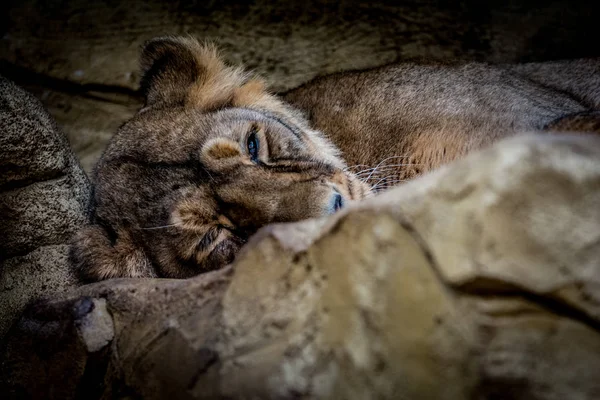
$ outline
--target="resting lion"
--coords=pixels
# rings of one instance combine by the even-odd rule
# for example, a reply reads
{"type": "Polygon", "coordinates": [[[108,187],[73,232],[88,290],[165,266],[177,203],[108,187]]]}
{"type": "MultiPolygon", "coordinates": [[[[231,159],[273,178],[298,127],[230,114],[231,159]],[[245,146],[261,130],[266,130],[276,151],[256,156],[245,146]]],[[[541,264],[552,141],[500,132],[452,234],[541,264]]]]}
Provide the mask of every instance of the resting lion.
{"type": "Polygon", "coordinates": [[[141,85],[146,97],[145,106],[117,132],[94,170],[94,191],[91,202],[90,224],[77,234],[72,247],[71,258],[82,280],[91,281],[117,277],[189,277],[230,263],[241,246],[260,227],[273,222],[286,222],[327,215],[376,191],[453,160],[501,138],[523,132],[540,130],[559,122],[562,130],[569,130],[570,121],[596,121],[599,75],[596,61],[579,61],[568,64],[493,67],[481,64],[405,64],[323,78],[286,94],[285,100],[303,110],[304,114],[267,91],[262,81],[238,68],[225,66],[213,49],[192,39],[166,37],[147,42],[142,55],[143,76],[141,85]],[[587,85],[577,79],[588,70],[587,85]]]}

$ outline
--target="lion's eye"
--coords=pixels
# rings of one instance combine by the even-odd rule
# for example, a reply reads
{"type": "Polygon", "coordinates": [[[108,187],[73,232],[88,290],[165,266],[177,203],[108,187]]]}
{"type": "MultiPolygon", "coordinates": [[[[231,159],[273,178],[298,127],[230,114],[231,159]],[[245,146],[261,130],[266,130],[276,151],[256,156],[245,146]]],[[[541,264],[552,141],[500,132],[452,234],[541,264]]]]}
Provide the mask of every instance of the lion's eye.
{"type": "Polygon", "coordinates": [[[249,136],[248,135],[247,144],[247,149],[252,161],[255,162],[258,160],[259,148],[259,141],[257,137],[256,131],[253,130],[249,136]]]}

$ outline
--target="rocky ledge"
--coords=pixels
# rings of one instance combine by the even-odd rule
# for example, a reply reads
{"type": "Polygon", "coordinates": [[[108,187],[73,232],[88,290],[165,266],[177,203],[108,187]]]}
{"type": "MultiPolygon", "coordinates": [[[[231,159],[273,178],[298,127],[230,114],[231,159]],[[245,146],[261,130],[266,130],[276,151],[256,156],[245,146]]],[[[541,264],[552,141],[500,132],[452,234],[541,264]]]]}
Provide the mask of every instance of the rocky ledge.
{"type": "Polygon", "coordinates": [[[268,227],[259,232],[230,267],[187,280],[113,280],[77,288],[70,293],[32,304],[7,335],[3,349],[0,390],[14,398],[176,398],[189,399],[212,398],[243,399],[267,398],[406,399],[596,399],[600,397],[600,246],[600,139],[588,137],[548,135],[515,137],[326,219],[268,227]]]}

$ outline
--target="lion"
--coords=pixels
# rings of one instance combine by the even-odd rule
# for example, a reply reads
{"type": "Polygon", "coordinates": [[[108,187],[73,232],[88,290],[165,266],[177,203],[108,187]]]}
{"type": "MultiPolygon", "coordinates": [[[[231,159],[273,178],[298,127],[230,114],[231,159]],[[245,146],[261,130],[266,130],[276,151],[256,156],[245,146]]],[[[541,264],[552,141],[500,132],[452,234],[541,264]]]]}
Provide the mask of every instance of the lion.
{"type": "Polygon", "coordinates": [[[184,278],[221,267],[231,262],[239,249],[258,228],[271,223],[293,221],[330,215],[351,202],[365,198],[371,188],[349,172],[336,147],[320,132],[311,128],[301,114],[267,91],[264,82],[239,68],[226,66],[213,47],[189,38],[164,37],[152,40],[145,45],[141,58],[143,73],[141,87],[145,97],[145,106],[116,132],[93,171],[93,190],[90,207],[90,224],[77,233],[72,244],[70,257],[80,278],[85,282],[121,277],[159,277],[184,278]]]}
{"type": "Polygon", "coordinates": [[[329,215],[351,203],[450,162],[508,136],[533,132],[593,130],[597,123],[600,94],[598,60],[496,66],[482,63],[434,63],[410,62],[363,71],[347,72],[322,77],[279,96],[269,93],[263,80],[223,62],[214,47],[189,38],[170,37],[153,39],[145,45],[142,55],[144,107],[116,133],[94,170],[94,190],[90,209],[91,223],[75,236],[70,257],[84,282],[117,277],[159,277],[186,278],[230,264],[241,246],[261,227],[274,222],[288,222],[329,215]]]}

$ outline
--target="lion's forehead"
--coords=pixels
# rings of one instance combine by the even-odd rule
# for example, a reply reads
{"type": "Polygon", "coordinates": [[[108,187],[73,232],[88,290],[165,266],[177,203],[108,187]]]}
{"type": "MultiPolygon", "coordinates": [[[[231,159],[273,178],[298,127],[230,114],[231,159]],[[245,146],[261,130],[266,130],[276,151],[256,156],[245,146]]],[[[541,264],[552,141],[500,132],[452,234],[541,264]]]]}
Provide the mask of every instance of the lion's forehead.
{"type": "Polygon", "coordinates": [[[146,110],[123,128],[126,132],[111,144],[109,151],[105,155],[105,161],[126,156],[135,158],[139,161],[158,162],[183,162],[195,158],[194,154],[199,155],[204,145],[213,138],[222,137],[238,143],[242,148],[245,144],[246,134],[256,123],[264,130],[270,157],[291,160],[297,159],[301,160],[314,159],[343,169],[343,163],[337,154],[330,154],[329,143],[316,132],[307,129],[292,118],[265,110],[260,110],[245,108],[226,108],[208,113],[197,110],[175,109],[146,110]]]}
{"type": "MultiPolygon", "coordinates": [[[[208,140],[220,136],[236,141],[241,141],[252,126],[257,125],[265,130],[268,142],[269,150],[286,153],[284,155],[291,158],[295,155],[301,158],[306,158],[308,148],[315,146],[309,131],[305,131],[294,122],[283,116],[272,113],[268,111],[243,108],[231,108],[217,111],[201,124],[207,131],[204,140],[208,140]]],[[[191,129],[198,129],[198,127],[191,127],[191,129]]]]}
{"type": "Polygon", "coordinates": [[[230,124],[249,124],[255,122],[286,131],[292,136],[300,140],[309,140],[308,135],[291,119],[285,116],[266,110],[260,110],[245,108],[227,108],[214,113],[213,118],[215,123],[230,124]]]}

